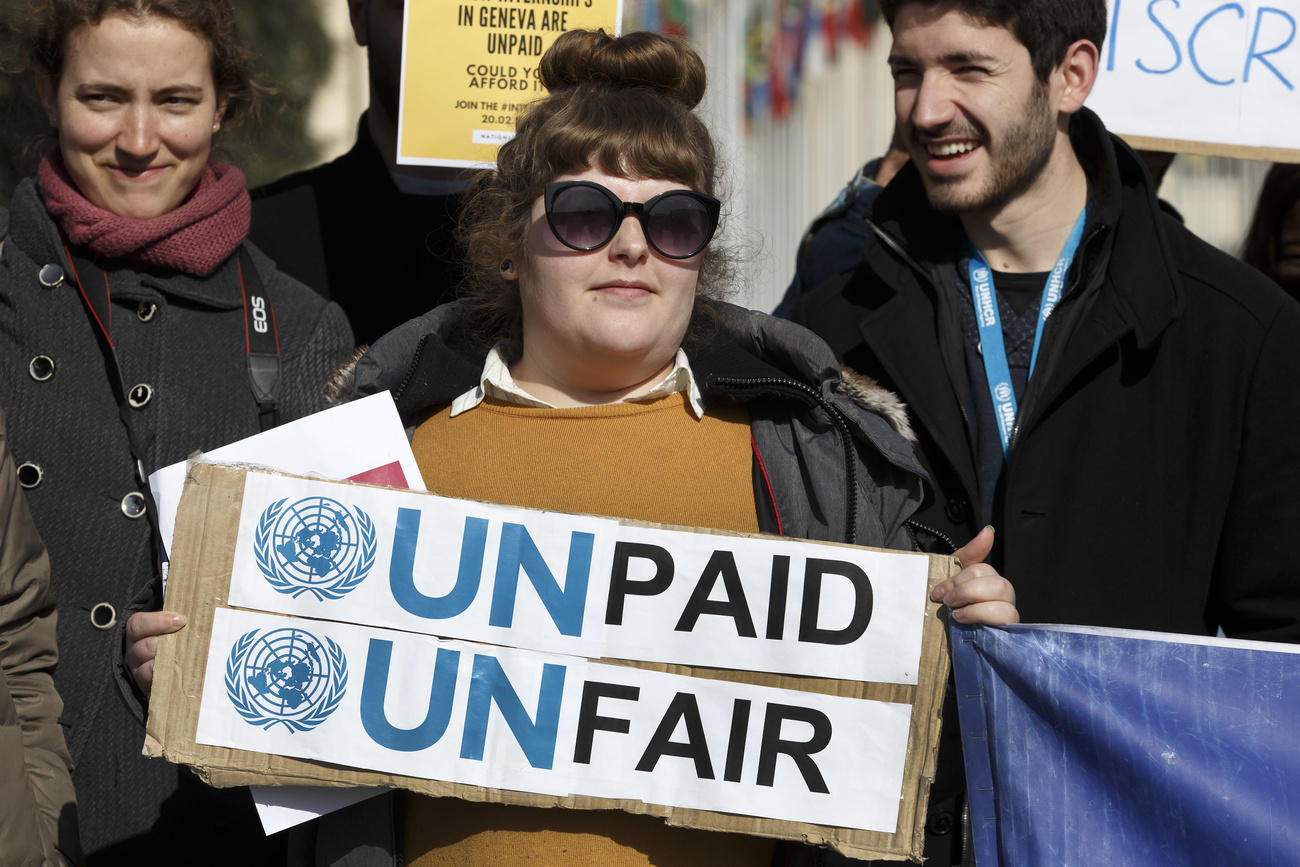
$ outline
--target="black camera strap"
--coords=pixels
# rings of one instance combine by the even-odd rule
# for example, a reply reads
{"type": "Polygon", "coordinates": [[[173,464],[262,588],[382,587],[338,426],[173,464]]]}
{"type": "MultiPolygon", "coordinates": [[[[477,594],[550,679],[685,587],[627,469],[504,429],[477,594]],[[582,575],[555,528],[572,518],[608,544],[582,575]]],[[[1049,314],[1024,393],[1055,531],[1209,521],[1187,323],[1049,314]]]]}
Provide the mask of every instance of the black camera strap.
{"type": "Polygon", "coordinates": [[[161,535],[158,522],[158,509],[148,482],[148,474],[143,457],[145,453],[130,416],[132,411],[128,398],[128,390],[123,378],[111,335],[112,323],[111,291],[107,273],[82,256],[73,256],[65,242],[64,247],[75,283],[95,325],[110,381],[119,410],[119,416],[126,432],[140,494],[145,500],[145,516],[150,527],[155,549],[161,551],[161,535]]]}
{"type": "Polygon", "coordinates": [[[260,278],[246,251],[241,248],[237,265],[244,308],[247,363],[250,384],[259,408],[259,424],[262,431],[275,427],[279,420],[278,406],[281,377],[281,364],[277,329],[273,307],[260,278]]]}
{"type": "MultiPolygon", "coordinates": [[[[279,417],[278,406],[281,377],[281,363],[274,310],[258,273],[246,251],[241,248],[236,264],[243,302],[247,367],[250,385],[259,409],[259,427],[264,431],[276,425],[279,417]]],[[[65,249],[75,283],[96,328],[121,418],[126,431],[140,491],[146,502],[146,512],[156,543],[160,541],[156,505],[148,484],[148,475],[144,460],[145,451],[132,423],[129,389],[123,378],[112,338],[112,318],[111,289],[107,272],[82,256],[74,256],[65,243],[65,249]]]]}

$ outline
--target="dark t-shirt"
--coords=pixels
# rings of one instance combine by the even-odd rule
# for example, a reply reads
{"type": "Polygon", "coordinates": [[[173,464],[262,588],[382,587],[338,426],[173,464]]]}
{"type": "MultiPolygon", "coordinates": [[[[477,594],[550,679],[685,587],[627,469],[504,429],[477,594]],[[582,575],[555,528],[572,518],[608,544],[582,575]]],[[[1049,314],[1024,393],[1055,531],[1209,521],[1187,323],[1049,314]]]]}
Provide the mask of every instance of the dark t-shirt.
{"type": "MultiPolygon", "coordinates": [[[[964,301],[959,306],[971,403],[975,410],[975,451],[980,503],[980,520],[986,524],[992,520],[994,499],[1005,462],[984,366],[978,326],[968,284],[960,294],[964,301]]],[[[1008,365],[1017,401],[1022,400],[1027,382],[1042,294],[1049,272],[1025,274],[992,272],[1008,365]]]]}

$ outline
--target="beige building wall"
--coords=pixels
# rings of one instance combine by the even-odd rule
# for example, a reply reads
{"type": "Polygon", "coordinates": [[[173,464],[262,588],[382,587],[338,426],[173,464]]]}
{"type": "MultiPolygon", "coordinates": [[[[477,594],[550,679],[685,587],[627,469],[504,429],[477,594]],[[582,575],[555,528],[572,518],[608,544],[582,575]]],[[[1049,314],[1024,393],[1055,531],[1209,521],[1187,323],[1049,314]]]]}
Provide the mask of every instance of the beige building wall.
{"type": "Polygon", "coordinates": [[[368,81],[365,50],[356,44],[351,28],[346,0],[313,0],[321,11],[321,25],[334,43],[335,50],[330,72],[319,88],[309,110],[308,129],[311,136],[322,145],[322,161],[331,160],[350,149],[355,139],[357,120],[368,104],[368,81]]]}

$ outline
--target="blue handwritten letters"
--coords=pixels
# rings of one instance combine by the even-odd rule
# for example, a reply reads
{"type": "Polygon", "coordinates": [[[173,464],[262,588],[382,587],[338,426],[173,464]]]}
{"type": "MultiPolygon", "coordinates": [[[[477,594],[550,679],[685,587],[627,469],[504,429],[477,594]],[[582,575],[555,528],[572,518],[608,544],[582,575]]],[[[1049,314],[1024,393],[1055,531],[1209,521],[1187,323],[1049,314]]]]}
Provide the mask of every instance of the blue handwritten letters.
{"type": "Polygon", "coordinates": [[[1289,117],[1296,114],[1296,87],[1300,82],[1300,0],[1264,0],[1260,2],[1223,2],[1219,0],[1111,0],[1109,28],[1101,56],[1100,76],[1089,102],[1113,131],[1126,134],[1247,146],[1295,147],[1300,124],[1289,117]]]}

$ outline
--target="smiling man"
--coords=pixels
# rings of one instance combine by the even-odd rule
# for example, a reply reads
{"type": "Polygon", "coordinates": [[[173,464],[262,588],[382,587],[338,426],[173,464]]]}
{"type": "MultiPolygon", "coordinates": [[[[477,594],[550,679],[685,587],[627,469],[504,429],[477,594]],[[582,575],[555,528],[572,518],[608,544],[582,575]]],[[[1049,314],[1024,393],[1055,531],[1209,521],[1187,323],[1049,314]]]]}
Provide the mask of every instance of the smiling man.
{"type": "MultiPolygon", "coordinates": [[[[992,560],[1015,584],[1023,620],[1087,624],[1277,640],[1300,639],[1300,574],[1290,548],[1300,515],[1300,308],[1273,284],[1196,238],[1158,207],[1150,178],[1138,158],[1083,105],[1094,83],[1107,22],[1104,0],[974,0],[886,2],[880,4],[894,37],[889,62],[895,81],[896,120],[911,161],[867,211],[870,242],[858,269],[823,283],[791,313],[826,338],[844,362],[899,392],[912,409],[921,458],[934,482],[912,526],[920,543],[932,551],[949,551],[992,522],[999,538],[992,560]]],[[[942,811],[959,811],[959,784],[939,776],[930,832],[958,827],[942,811]]],[[[929,864],[961,858],[954,831],[930,835],[929,864]]]]}

